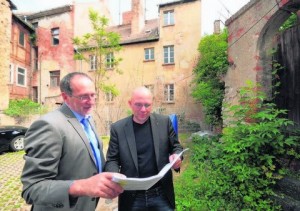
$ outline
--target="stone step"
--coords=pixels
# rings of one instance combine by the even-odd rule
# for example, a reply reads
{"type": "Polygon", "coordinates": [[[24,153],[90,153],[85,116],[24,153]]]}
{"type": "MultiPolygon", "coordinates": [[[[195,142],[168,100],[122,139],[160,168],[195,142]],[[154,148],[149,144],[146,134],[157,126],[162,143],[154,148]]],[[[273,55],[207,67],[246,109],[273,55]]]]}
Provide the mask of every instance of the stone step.
{"type": "Polygon", "coordinates": [[[283,211],[299,211],[300,209],[300,201],[296,200],[295,199],[291,197],[286,195],[283,193],[279,191],[275,191],[276,195],[271,197],[271,198],[276,204],[281,205],[283,211]]]}
{"type": "Polygon", "coordinates": [[[278,191],[298,201],[300,201],[300,179],[298,179],[290,177],[285,177],[277,182],[275,189],[275,191],[278,191]]]}

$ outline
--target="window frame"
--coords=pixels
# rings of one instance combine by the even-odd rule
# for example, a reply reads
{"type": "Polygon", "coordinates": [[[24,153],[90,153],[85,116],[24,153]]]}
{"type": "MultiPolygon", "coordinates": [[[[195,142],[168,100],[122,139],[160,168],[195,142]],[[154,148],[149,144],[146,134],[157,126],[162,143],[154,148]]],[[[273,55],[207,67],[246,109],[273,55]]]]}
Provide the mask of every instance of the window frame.
{"type": "Polygon", "coordinates": [[[144,60],[147,61],[151,61],[155,60],[154,53],[154,47],[150,47],[152,48],[144,48],[144,60]]]}
{"type": "Polygon", "coordinates": [[[154,94],[154,85],[152,84],[145,84],[147,85],[143,85],[148,89],[149,89],[153,96],[154,94]]]}
{"type": "Polygon", "coordinates": [[[166,10],[168,11],[164,11],[163,14],[163,24],[164,22],[163,26],[168,26],[175,25],[175,19],[174,10],[166,10]]]}
{"type": "Polygon", "coordinates": [[[174,64],[175,62],[175,54],[174,45],[166,45],[168,46],[164,46],[163,49],[163,54],[164,64],[174,64]]]}
{"type": "Polygon", "coordinates": [[[106,58],[104,59],[106,59],[105,62],[106,60],[106,65],[105,65],[107,69],[113,69],[114,67],[114,56],[113,52],[110,52],[106,54],[106,58]]]}
{"type": "Polygon", "coordinates": [[[10,64],[10,70],[9,75],[10,73],[9,78],[9,84],[14,84],[14,77],[15,73],[14,66],[13,64],[10,64]]]}
{"type": "Polygon", "coordinates": [[[95,55],[89,55],[89,64],[90,70],[94,70],[93,71],[97,70],[97,56],[95,55]]]}
{"type": "Polygon", "coordinates": [[[164,102],[169,103],[174,103],[175,101],[175,85],[172,83],[168,83],[170,84],[165,84],[164,87],[164,102]]]}
{"type": "Polygon", "coordinates": [[[38,55],[39,53],[38,52],[39,50],[37,46],[33,47],[33,60],[34,58],[33,66],[33,70],[37,71],[39,68],[39,60],[38,55]]]}
{"type": "Polygon", "coordinates": [[[50,81],[50,88],[54,88],[59,87],[60,81],[60,70],[52,70],[54,71],[49,71],[50,81]]]}
{"type": "Polygon", "coordinates": [[[18,66],[16,71],[17,75],[16,80],[17,78],[16,82],[17,86],[20,86],[25,87],[27,83],[26,76],[27,78],[27,72],[26,68],[25,68],[18,66]],[[20,73],[19,69],[20,70],[24,70],[24,73],[20,73]],[[23,82],[24,83],[19,83],[20,81],[21,79],[23,82]],[[20,78],[21,77],[23,78],[20,78]]]}
{"type": "Polygon", "coordinates": [[[39,22],[33,22],[32,25],[34,29],[38,28],[39,24],[39,22]]]}
{"type": "Polygon", "coordinates": [[[18,43],[19,45],[25,48],[25,34],[21,29],[19,32],[19,36],[18,43]]]}
{"type": "Polygon", "coordinates": [[[56,28],[51,28],[51,36],[52,46],[56,46],[59,45],[60,41],[59,37],[60,33],[60,28],[58,27],[54,27],[56,28]]]}
{"type": "Polygon", "coordinates": [[[110,103],[114,101],[114,97],[111,91],[107,91],[109,92],[105,92],[105,101],[106,103],[110,103]]]}

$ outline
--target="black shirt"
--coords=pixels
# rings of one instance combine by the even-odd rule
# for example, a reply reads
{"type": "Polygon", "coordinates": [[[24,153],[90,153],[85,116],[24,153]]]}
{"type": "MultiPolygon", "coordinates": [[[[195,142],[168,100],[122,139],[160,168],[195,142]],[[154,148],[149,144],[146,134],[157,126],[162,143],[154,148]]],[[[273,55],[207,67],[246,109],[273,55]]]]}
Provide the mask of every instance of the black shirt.
{"type": "Polygon", "coordinates": [[[158,173],[154,148],[151,126],[150,118],[143,124],[139,124],[133,121],[133,125],[135,136],[137,152],[138,162],[139,174],[139,178],[143,178],[155,175],[158,173]]]}

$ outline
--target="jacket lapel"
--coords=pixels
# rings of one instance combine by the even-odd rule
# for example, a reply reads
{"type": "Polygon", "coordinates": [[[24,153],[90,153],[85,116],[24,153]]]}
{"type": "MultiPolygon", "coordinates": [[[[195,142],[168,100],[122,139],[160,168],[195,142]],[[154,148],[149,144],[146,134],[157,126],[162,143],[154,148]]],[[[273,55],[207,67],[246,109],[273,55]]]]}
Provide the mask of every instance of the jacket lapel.
{"type": "Polygon", "coordinates": [[[151,126],[153,139],[154,149],[156,158],[156,162],[158,165],[159,161],[159,144],[160,146],[159,139],[160,141],[159,136],[159,132],[158,134],[159,126],[159,121],[157,121],[157,119],[152,113],[150,116],[151,126]]]}
{"type": "Polygon", "coordinates": [[[130,153],[134,162],[134,164],[138,172],[138,166],[137,153],[135,137],[133,127],[132,118],[130,117],[127,122],[124,128],[124,131],[127,142],[129,147],[130,153]]]}
{"type": "MultiPolygon", "coordinates": [[[[60,108],[60,111],[64,114],[68,121],[81,138],[88,151],[90,156],[94,163],[96,168],[97,168],[96,161],[94,157],[94,155],[90,146],[90,143],[87,136],[86,135],[84,130],[81,125],[81,124],[77,119],[73,113],[67,105],[63,104],[60,108]]],[[[102,154],[102,153],[100,149],[100,154],[102,154]]],[[[102,157],[104,155],[101,155],[101,156],[102,157]]]]}

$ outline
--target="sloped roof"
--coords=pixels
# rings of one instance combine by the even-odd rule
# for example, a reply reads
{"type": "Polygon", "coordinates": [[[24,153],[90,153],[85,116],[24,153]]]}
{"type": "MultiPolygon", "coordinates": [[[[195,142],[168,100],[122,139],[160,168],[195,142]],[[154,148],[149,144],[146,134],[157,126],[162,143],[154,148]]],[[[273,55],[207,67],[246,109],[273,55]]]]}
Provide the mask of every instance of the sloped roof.
{"type": "Polygon", "coordinates": [[[120,34],[121,38],[120,44],[123,45],[137,43],[142,42],[146,42],[155,41],[159,40],[159,19],[153,19],[151,20],[147,20],[144,27],[140,32],[140,33],[135,34],[131,34],[131,24],[115,26],[109,27],[108,30],[120,34]]]}
{"type": "Polygon", "coordinates": [[[178,4],[191,2],[196,1],[198,0],[176,0],[178,1],[171,0],[171,1],[159,4],[159,6],[158,4],[159,8],[167,6],[174,5],[178,4]]]}
{"type": "Polygon", "coordinates": [[[32,20],[45,17],[46,16],[50,16],[60,14],[71,11],[73,5],[65,5],[63,6],[51,9],[43,10],[45,11],[36,12],[32,14],[29,14],[25,17],[29,20],[32,20]]]}
{"type": "Polygon", "coordinates": [[[6,0],[10,3],[10,7],[12,10],[16,10],[17,8],[15,4],[10,0],[6,0]]]}
{"type": "Polygon", "coordinates": [[[33,26],[28,22],[25,21],[20,17],[16,14],[13,13],[12,15],[13,19],[22,25],[26,28],[31,32],[34,32],[35,30],[33,26]]]}

